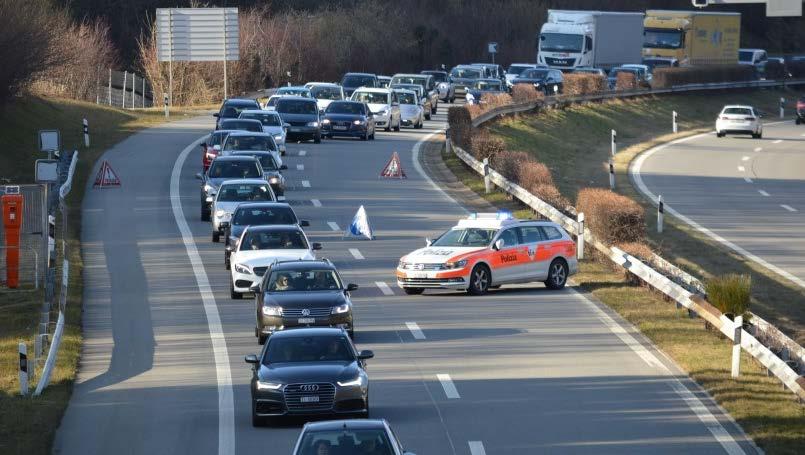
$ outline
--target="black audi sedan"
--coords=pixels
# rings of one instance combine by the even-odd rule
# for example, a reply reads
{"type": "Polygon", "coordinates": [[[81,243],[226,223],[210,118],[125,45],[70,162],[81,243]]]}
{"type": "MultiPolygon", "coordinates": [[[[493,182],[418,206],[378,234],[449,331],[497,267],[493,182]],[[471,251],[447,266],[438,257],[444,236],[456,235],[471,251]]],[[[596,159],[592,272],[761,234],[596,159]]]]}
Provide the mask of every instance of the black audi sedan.
{"type": "Polygon", "coordinates": [[[342,136],[359,138],[362,140],[375,139],[375,123],[371,112],[368,106],[364,103],[352,101],[334,101],[328,105],[324,113],[324,117],[322,121],[322,134],[326,137],[342,136]]]}
{"type": "Polygon", "coordinates": [[[511,82],[515,85],[520,84],[530,84],[547,95],[554,95],[563,91],[563,76],[561,71],[545,68],[533,68],[524,71],[511,82]]]}
{"type": "Polygon", "coordinates": [[[254,426],[261,426],[280,416],[329,414],[369,416],[369,380],[365,369],[366,361],[374,356],[371,350],[358,351],[344,329],[324,328],[305,328],[275,333],[268,341],[259,355],[250,354],[245,357],[246,363],[252,364],[251,394],[252,400],[252,421],[254,426]]]}
{"type": "Polygon", "coordinates": [[[322,260],[303,260],[278,262],[271,265],[264,274],[261,282],[255,285],[256,335],[261,345],[270,334],[289,328],[320,326],[342,328],[353,337],[353,319],[350,293],[359,287],[354,284],[344,285],[334,265],[328,259],[322,260]]]}

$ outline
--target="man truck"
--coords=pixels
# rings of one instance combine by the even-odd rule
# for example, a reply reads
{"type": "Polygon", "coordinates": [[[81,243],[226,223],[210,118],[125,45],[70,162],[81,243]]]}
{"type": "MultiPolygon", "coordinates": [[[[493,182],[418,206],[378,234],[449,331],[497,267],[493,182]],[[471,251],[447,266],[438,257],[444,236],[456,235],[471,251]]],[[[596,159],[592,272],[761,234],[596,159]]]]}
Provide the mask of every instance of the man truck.
{"type": "Polygon", "coordinates": [[[680,65],[698,65],[737,64],[740,39],[740,13],[724,12],[647,10],[644,22],[645,36],[643,47],[643,58],[660,57],[676,58],[680,65]]]}
{"type": "Polygon", "coordinates": [[[593,67],[607,70],[617,65],[641,62],[644,14],[637,12],[612,12],[590,11],[548,10],[548,21],[543,24],[537,39],[538,63],[562,70],[572,70],[577,67],[593,67]]]}

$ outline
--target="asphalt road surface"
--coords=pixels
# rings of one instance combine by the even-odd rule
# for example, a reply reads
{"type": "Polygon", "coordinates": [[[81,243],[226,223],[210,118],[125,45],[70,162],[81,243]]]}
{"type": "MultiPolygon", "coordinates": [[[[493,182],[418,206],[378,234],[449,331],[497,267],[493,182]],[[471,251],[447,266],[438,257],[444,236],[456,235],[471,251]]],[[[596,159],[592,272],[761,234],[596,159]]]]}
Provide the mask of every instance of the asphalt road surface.
{"type": "Polygon", "coordinates": [[[637,160],[631,170],[632,176],[643,193],[656,201],[656,196],[661,194],[667,207],[711,237],[805,288],[805,237],[802,230],[805,225],[805,127],[796,125],[791,121],[764,125],[763,139],[753,139],[749,136],[729,136],[718,139],[714,133],[700,135],[649,151],[637,160]]]}
{"type": "MultiPolygon", "coordinates": [[[[309,237],[325,246],[318,256],[332,258],[346,281],[361,285],[353,295],[358,349],[373,349],[376,357],[369,362],[372,417],[387,418],[409,451],[422,454],[646,453],[755,453],[754,447],[705,394],[617,316],[572,288],[551,292],[542,285],[510,286],[478,298],[451,292],[429,292],[421,296],[406,296],[395,285],[394,268],[400,257],[455,224],[466,212],[425,177],[416,158],[434,148],[417,143],[444,125],[447,110],[443,104],[424,130],[377,134],[377,141],[330,140],[288,146],[288,199],[302,219],[310,219],[309,237]],[[365,206],[377,240],[343,240],[342,232],[360,205],[365,206]],[[379,173],[394,151],[400,152],[407,180],[380,180],[379,173]]],[[[259,350],[254,333],[253,300],[230,300],[222,244],[211,243],[210,224],[199,221],[199,148],[192,144],[214,125],[212,117],[177,122],[138,133],[105,154],[124,184],[120,189],[88,190],[83,208],[85,279],[84,346],[77,383],[54,446],[56,454],[215,454],[290,453],[302,424],[297,420],[278,427],[252,428],[250,418],[249,369],[242,357],[259,350]]]]}

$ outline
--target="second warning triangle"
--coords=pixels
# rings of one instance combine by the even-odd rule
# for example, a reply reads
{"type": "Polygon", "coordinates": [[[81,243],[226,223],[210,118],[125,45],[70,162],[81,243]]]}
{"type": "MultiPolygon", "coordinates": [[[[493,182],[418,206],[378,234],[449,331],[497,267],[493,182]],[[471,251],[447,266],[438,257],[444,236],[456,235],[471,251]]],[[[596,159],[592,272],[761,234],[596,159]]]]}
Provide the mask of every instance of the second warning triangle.
{"type": "Polygon", "coordinates": [[[115,172],[106,160],[104,160],[100,168],[95,180],[93,187],[99,188],[120,187],[121,183],[119,178],[115,172]]]}
{"type": "Polygon", "coordinates": [[[380,177],[387,178],[394,178],[403,179],[407,178],[402,166],[400,158],[397,152],[393,152],[391,158],[387,164],[381,172],[380,177]]]}

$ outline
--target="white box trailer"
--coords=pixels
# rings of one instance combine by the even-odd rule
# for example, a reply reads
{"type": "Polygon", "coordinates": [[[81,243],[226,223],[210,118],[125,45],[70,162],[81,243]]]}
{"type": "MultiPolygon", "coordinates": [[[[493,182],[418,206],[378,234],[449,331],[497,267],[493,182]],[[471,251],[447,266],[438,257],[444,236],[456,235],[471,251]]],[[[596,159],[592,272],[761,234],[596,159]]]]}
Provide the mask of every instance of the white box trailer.
{"type": "Polygon", "coordinates": [[[537,38],[538,62],[557,69],[568,70],[578,67],[593,67],[607,69],[623,64],[632,63],[641,63],[643,42],[644,12],[612,12],[592,11],[548,10],[548,20],[542,27],[537,38]]]}

